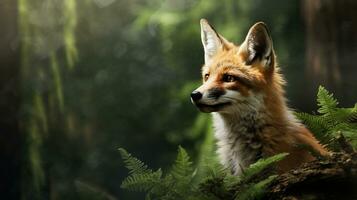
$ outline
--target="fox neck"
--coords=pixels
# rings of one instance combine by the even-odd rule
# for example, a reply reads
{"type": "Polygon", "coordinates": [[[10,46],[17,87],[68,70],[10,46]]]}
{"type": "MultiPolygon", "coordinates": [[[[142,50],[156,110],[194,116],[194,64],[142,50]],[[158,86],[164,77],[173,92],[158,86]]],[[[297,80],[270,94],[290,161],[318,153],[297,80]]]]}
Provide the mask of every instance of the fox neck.
{"type": "Polygon", "coordinates": [[[247,167],[263,156],[262,148],[264,144],[260,137],[265,128],[276,128],[273,130],[282,130],[286,127],[291,126],[288,118],[290,118],[291,114],[286,106],[285,101],[282,95],[267,99],[262,95],[255,95],[253,99],[246,104],[239,105],[232,109],[233,112],[229,113],[213,113],[213,121],[215,129],[215,136],[217,140],[218,154],[223,165],[231,170],[233,174],[239,174],[247,167]],[[274,108],[267,106],[268,102],[266,101],[274,101],[274,103],[278,105],[279,109],[277,110],[269,110],[274,108]]]}

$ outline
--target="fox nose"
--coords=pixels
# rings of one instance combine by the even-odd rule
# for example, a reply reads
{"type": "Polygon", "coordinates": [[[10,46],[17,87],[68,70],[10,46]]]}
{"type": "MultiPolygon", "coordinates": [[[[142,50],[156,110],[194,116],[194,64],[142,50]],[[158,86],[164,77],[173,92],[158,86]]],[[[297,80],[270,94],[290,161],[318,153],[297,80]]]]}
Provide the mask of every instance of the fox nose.
{"type": "Polygon", "coordinates": [[[202,93],[198,91],[194,91],[191,93],[191,97],[193,101],[197,101],[201,99],[202,97],[202,93]]]}

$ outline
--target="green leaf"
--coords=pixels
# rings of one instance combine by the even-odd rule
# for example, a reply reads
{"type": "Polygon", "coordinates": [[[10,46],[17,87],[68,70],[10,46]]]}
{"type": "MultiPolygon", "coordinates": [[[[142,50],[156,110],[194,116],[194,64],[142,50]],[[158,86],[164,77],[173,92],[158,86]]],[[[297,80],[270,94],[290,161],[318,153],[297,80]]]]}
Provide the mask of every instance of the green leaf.
{"type": "Polygon", "coordinates": [[[247,180],[251,178],[253,176],[259,173],[263,170],[272,165],[272,164],[282,160],[283,159],[289,154],[287,153],[281,153],[267,158],[261,159],[260,159],[256,162],[255,163],[250,165],[247,169],[245,169],[243,174],[242,177],[243,180],[247,180]]]}
{"type": "Polygon", "coordinates": [[[277,176],[278,175],[271,175],[273,176],[269,176],[268,178],[261,181],[257,183],[249,185],[248,188],[247,188],[240,193],[238,193],[235,199],[238,200],[253,200],[260,199],[262,198],[264,194],[266,189],[269,185],[277,176]]]}
{"type": "Polygon", "coordinates": [[[334,123],[331,119],[330,117],[313,115],[306,113],[295,113],[296,116],[307,126],[309,130],[313,132],[316,137],[323,143],[326,143],[331,140],[331,135],[330,135],[326,133],[332,126],[333,128],[334,123]]]}
{"type": "Polygon", "coordinates": [[[161,169],[160,169],[155,172],[149,173],[133,174],[126,178],[122,183],[121,188],[127,189],[133,191],[139,191],[137,192],[147,191],[151,190],[153,187],[158,185],[161,181],[162,172],[161,169]]]}
{"type": "Polygon", "coordinates": [[[356,106],[352,108],[338,108],[336,111],[332,112],[329,114],[332,120],[339,122],[352,122],[357,119],[357,108],[356,106]]]}
{"type": "Polygon", "coordinates": [[[174,200],[179,199],[204,200],[217,199],[217,194],[221,200],[221,198],[226,199],[232,199],[236,196],[235,191],[243,191],[242,196],[244,199],[252,197],[255,195],[262,195],[266,186],[272,180],[272,176],[255,184],[251,182],[247,182],[250,177],[260,172],[268,166],[284,158],[287,154],[285,153],[277,155],[264,159],[259,160],[248,168],[243,176],[245,179],[239,176],[235,176],[221,166],[216,168],[214,173],[207,177],[202,177],[202,179],[195,184],[192,180],[194,176],[194,172],[192,168],[192,163],[186,151],[181,147],[179,147],[177,157],[172,168],[166,176],[162,178],[162,173],[160,169],[156,172],[152,172],[139,160],[133,157],[123,149],[119,149],[127,166],[133,173],[123,181],[121,187],[133,191],[142,192],[146,192],[146,199],[174,200]]]}
{"type": "Polygon", "coordinates": [[[134,157],[130,154],[124,149],[122,148],[120,148],[118,149],[125,164],[125,167],[129,170],[129,174],[139,174],[148,173],[152,173],[152,170],[148,169],[147,165],[138,159],[134,157]]]}
{"type": "Polygon", "coordinates": [[[185,150],[180,146],[179,146],[177,158],[176,157],[175,163],[172,168],[171,173],[174,178],[178,180],[188,176],[192,176],[193,171],[192,167],[192,163],[190,160],[190,158],[185,150]]]}
{"type": "Polygon", "coordinates": [[[351,108],[337,108],[338,102],[324,87],[320,86],[317,97],[318,104],[319,108],[318,111],[321,115],[313,115],[305,113],[295,113],[296,116],[313,132],[316,137],[321,143],[326,145],[335,150],[338,150],[339,146],[335,143],[338,131],[342,133],[347,136],[346,137],[352,144],[355,147],[357,147],[357,143],[355,140],[357,132],[357,103],[351,108]]]}
{"type": "Polygon", "coordinates": [[[333,94],[330,94],[324,87],[320,86],[318,90],[317,98],[318,106],[320,107],[318,110],[319,113],[323,114],[327,114],[333,112],[331,111],[335,111],[338,104],[337,100],[333,97],[333,94]]]}

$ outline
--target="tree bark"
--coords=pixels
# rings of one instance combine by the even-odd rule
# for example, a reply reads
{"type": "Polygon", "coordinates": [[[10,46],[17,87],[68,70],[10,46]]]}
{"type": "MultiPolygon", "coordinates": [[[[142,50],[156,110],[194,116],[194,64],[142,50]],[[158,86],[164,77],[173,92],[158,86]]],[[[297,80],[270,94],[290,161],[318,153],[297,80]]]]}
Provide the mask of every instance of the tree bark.
{"type": "Polygon", "coordinates": [[[340,153],[335,153],[330,159],[315,161],[310,163],[306,163],[303,167],[283,174],[276,179],[270,187],[265,199],[278,200],[278,199],[293,200],[303,199],[316,200],[322,200],[339,199],[350,200],[357,199],[357,154],[355,153],[350,154],[340,153]]]}
{"type": "Polygon", "coordinates": [[[343,104],[354,104],[357,97],[355,90],[357,83],[355,79],[357,72],[357,65],[356,61],[357,55],[357,1],[353,0],[302,0],[302,13],[306,26],[306,56],[307,62],[306,71],[309,85],[308,89],[311,96],[316,93],[318,85],[323,85],[331,91],[334,92],[336,97],[341,100],[343,104]]]}
{"type": "Polygon", "coordinates": [[[0,193],[2,199],[20,199],[20,186],[21,170],[20,166],[21,158],[21,134],[19,128],[19,117],[20,95],[19,82],[20,58],[18,38],[18,29],[17,18],[18,14],[17,9],[17,0],[4,0],[0,2],[0,25],[1,29],[0,34],[0,193]]]}

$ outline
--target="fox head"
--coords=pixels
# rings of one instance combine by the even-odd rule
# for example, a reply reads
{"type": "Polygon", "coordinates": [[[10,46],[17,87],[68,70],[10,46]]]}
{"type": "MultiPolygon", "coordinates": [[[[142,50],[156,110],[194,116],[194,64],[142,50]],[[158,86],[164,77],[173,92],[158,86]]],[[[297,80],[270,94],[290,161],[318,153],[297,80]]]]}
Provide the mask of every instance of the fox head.
{"type": "Polygon", "coordinates": [[[283,82],[275,63],[275,55],[273,47],[273,43],[267,27],[263,22],[258,22],[251,27],[245,39],[241,45],[235,45],[216,32],[212,26],[205,19],[201,19],[200,23],[201,27],[201,37],[204,50],[204,57],[205,63],[202,68],[202,74],[203,84],[191,93],[191,101],[203,112],[216,112],[223,113],[236,112],[241,106],[255,107],[264,103],[266,97],[281,90],[280,86],[283,82]]]}

